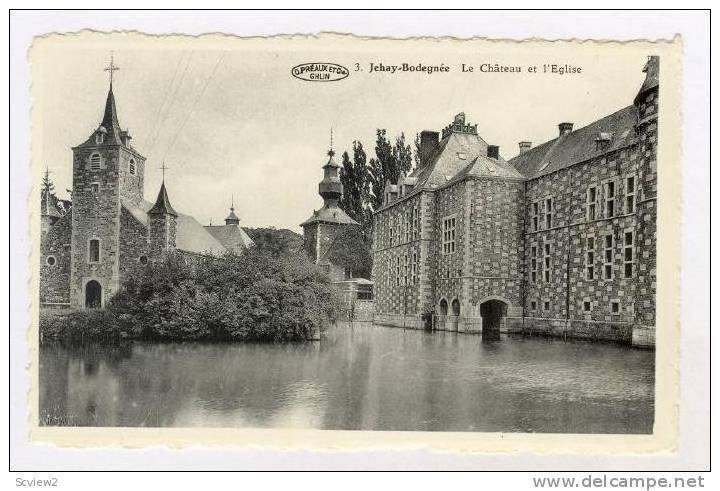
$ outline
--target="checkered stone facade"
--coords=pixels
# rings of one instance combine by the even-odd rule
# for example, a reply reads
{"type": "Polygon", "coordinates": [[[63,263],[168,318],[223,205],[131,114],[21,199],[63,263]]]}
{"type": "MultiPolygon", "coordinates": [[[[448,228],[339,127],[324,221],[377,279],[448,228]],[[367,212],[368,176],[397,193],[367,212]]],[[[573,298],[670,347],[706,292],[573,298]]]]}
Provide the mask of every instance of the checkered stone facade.
{"type": "MultiPolygon", "coordinates": [[[[422,318],[432,314],[442,319],[439,327],[468,332],[482,332],[483,318],[481,306],[492,299],[504,304],[502,329],[508,331],[616,341],[641,346],[654,347],[656,276],[658,59],[651,57],[646,68],[646,79],[633,104],[574,133],[570,123],[561,123],[559,138],[532,149],[536,153],[509,161],[523,174],[519,180],[510,176],[492,178],[467,172],[467,163],[442,164],[455,175],[444,175],[446,183],[432,185],[432,170],[420,169],[411,177],[426,180],[423,186],[402,196],[394,195],[374,214],[374,271],[376,305],[375,322],[406,327],[427,325],[422,318]],[[403,241],[403,217],[414,208],[420,209],[420,228],[417,239],[403,241]],[[420,279],[415,283],[404,281],[404,257],[419,257],[420,279]],[[452,226],[452,246],[448,248],[448,223],[452,226]],[[549,154],[563,165],[551,166],[549,154]],[[551,153],[564,145],[564,153],[551,153]]],[[[443,141],[437,148],[447,153],[453,132],[468,133],[462,112],[443,132],[443,141]]],[[[438,167],[444,159],[431,149],[425,153],[434,157],[438,167]]],[[[488,158],[504,163],[488,145],[488,158]]],[[[524,151],[530,144],[520,144],[524,151]]]]}

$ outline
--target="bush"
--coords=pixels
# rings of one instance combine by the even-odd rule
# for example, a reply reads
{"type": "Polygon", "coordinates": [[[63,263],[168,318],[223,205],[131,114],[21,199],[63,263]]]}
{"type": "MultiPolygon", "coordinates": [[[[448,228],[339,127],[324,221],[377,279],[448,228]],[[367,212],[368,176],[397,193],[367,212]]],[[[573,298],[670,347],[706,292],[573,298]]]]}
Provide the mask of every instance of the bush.
{"type": "Polygon", "coordinates": [[[324,274],[301,252],[285,247],[263,249],[255,247],[241,255],[228,254],[222,257],[190,257],[175,253],[170,253],[154,261],[126,279],[118,293],[112,298],[104,311],[84,311],[61,317],[40,319],[43,337],[81,339],[131,339],[237,341],[295,341],[311,339],[327,318],[335,318],[339,303],[335,291],[324,274]]]}

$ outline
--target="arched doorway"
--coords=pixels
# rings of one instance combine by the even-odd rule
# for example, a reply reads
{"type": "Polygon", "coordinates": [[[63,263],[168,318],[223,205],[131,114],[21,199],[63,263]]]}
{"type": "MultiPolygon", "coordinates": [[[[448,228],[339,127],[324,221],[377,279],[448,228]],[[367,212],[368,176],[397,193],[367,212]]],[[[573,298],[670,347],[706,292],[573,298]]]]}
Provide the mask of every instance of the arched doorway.
{"type": "Polygon", "coordinates": [[[86,284],[85,291],[85,307],[91,309],[96,309],[102,307],[102,288],[99,282],[95,280],[91,280],[86,284]]]}
{"type": "Polygon", "coordinates": [[[439,313],[437,321],[437,328],[442,330],[446,328],[446,323],[448,312],[448,304],[447,300],[443,298],[439,304],[439,313]]]}
{"type": "Polygon", "coordinates": [[[460,306],[460,301],[456,298],[451,302],[453,321],[452,329],[457,331],[459,326],[460,306]]]}
{"type": "Polygon", "coordinates": [[[484,302],[480,305],[480,312],[482,319],[482,330],[483,338],[492,339],[498,339],[499,337],[501,327],[507,314],[507,304],[500,300],[492,299],[484,302]]]}

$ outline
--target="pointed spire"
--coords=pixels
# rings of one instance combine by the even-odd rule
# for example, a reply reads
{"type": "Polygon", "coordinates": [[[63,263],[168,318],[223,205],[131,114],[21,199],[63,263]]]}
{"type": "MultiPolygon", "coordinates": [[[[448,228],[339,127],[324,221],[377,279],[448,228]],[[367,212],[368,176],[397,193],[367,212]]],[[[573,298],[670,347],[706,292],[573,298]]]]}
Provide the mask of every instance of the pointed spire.
{"type": "Polygon", "coordinates": [[[148,215],[171,215],[177,217],[178,213],[174,209],[170,203],[165,184],[163,179],[157,199],[153,207],[148,211],[148,215]]]}
{"type": "Polygon", "coordinates": [[[103,118],[101,125],[106,130],[116,132],[119,136],[120,127],[117,115],[117,109],[112,88],[111,86],[107,96],[103,118]]]}
{"type": "Polygon", "coordinates": [[[327,164],[326,163],[325,167],[329,166],[338,167],[340,166],[336,163],[334,156],[335,156],[335,152],[333,146],[333,130],[331,126],[330,131],[330,146],[328,151],[327,154],[329,158],[327,164]]]}

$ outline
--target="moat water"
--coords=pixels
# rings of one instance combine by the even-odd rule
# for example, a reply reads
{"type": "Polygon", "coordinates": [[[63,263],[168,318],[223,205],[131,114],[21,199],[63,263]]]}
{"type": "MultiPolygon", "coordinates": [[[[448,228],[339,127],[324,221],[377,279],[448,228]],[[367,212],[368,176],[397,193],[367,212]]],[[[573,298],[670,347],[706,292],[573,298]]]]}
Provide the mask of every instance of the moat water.
{"type": "Polygon", "coordinates": [[[40,350],[40,424],[92,426],[308,428],[314,429],[596,433],[652,433],[654,413],[654,353],[621,345],[531,337],[503,337],[485,342],[480,336],[398,329],[357,323],[332,326],[319,342],[300,344],[227,344],[133,343],[120,347],[43,345],[40,350]]]}

